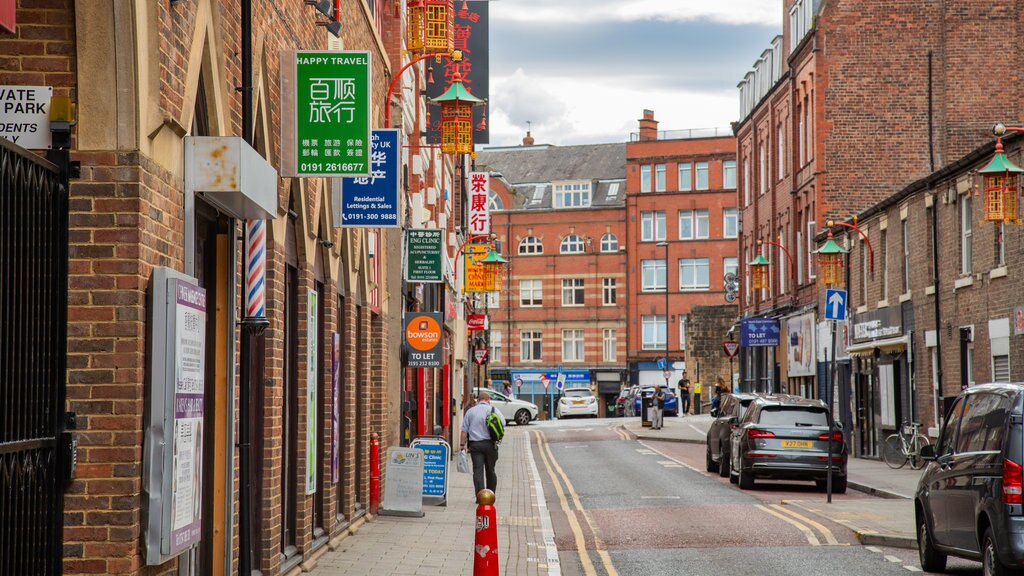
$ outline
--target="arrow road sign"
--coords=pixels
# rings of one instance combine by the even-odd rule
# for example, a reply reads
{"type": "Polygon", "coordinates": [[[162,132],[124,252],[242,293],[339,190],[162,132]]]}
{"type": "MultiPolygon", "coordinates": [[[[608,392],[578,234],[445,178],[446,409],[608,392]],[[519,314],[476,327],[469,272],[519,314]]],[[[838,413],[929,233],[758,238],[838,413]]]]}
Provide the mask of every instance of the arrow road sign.
{"type": "Polygon", "coordinates": [[[739,349],[740,345],[738,342],[727,341],[722,343],[725,352],[729,358],[735,357],[739,349]]]}
{"type": "Polygon", "coordinates": [[[846,315],[847,292],[844,290],[832,289],[828,289],[826,293],[825,304],[825,318],[828,320],[844,320],[846,315]]]}
{"type": "Polygon", "coordinates": [[[663,370],[667,367],[667,363],[665,358],[663,356],[662,358],[658,358],[657,363],[659,369],[663,369],[663,370]]]}

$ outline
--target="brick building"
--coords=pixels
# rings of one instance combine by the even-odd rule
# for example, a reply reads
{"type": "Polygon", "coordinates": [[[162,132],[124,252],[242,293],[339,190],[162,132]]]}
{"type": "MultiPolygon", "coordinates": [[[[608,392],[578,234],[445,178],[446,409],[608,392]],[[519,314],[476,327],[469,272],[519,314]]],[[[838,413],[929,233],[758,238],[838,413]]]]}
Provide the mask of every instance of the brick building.
{"type": "Polygon", "coordinates": [[[589,386],[600,396],[602,415],[625,381],[626,355],[626,257],[624,209],[626,164],[624,143],[558,147],[542,145],[486,149],[478,154],[476,166],[491,171],[494,200],[492,226],[510,259],[503,292],[488,304],[490,315],[490,375],[497,380],[510,380],[518,397],[534,402],[552,418],[557,396],[556,383],[559,372],[564,374],[566,387],[589,386]]]}
{"type": "MultiPolygon", "coordinates": [[[[638,129],[626,146],[625,246],[628,257],[628,327],[627,356],[632,384],[651,385],[668,383],[673,389],[685,370],[695,382],[696,370],[687,360],[687,335],[690,310],[695,306],[725,305],[724,275],[738,272],[736,241],[739,232],[735,190],[736,184],[735,141],[727,129],[658,131],[653,111],[645,110],[638,129]],[[657,360],[667,356],[671,373],[667,379],[657,360]]],[[[707,373],[716,373],[724,364],[716,364],[711,370],[707,373]]],[[[719,335],[720,340],[726,337],[727,326],[719,335]]]]}
{"type": "MultiPolygon", "coordinates": [[[[298,574],[365,519],[370,493],[368,448],[371,432],[380,434],[382,452],[402,441],[400,334],[402,309],[442,309],[445,290],[409,293],[409,302],[387,294],[401,295],[401,239],[398,229],[339,229],[327,178],[276,178],[281,165],[282,50],[368,50],[372,68],[370,125],[382,128],[389,80],[403,60],[404,17],[385,2],[342,3],[340,39],[318,26],[315,9],[300,2],[252,1],[254,126],[251,151],[241,139],[240,1],[137,2],[20,0],[13,32],[0,31],[0,85],[52,87],[57,96],[70,96],[78,111],[70,157],[81,162],[81,175],[70,186],[66,403],[55,410],[73,412],[78,465],[63,497],[62,553],[64,574],[234,574],[239,564],[239,382],[243,220],[257,216],[235,210],[218,194],[191,191],[190,143],[207,136],[244,151],[242,169],[270,170],[271,207],[262,217],[267,218],[266,304],[269,327],[256,341],[252,403],[252,568],[266,575],[298,574]],[[151,399],[153,312],[147,303],[154,269],[162,267],[187,275],[206,291],[204,420],[201,447],[202,490],[194,492],[201,525],[199,544],[175,557],[147,558],[147,503],[153,487],[143,479],[153,447],[145,417],[151,399]],[[339,455],[337,474],[332,474],[332,447],[339,455]],[[332,356],[332,338],[338,334],[338,362],[332,356]],[[330,407],[336,402],[340,411],[334,421],[330,407]]],[[[414,147],[402,166],[409,176],[405,208],[412,225],[453,229],[453,206],[459,203],[456,162],[418,145],[425,114],[422,100],[400,97],[420,93],[427,70],[419,64],[403,80],[410,86],[395,101],[402,144],[414,147]],[[450,202],[436,191],[453,190],[450,202]]],[[[442,370],[431,370],[404,387],[432,398],[441,395],[442,370]]],[[[450,347],[447,359],[453,373],[461,373],[459,352],[450,347]]],[[[459,315],[449,320],[450,342],[459,342],[459,315]]],[[[0,498],[13,497],[18,487],[4,484],[0,498]]],[[[420,424],[432,427],[440,418],[430,413],[420,424]]]]}
{"type": "MultiPolygon", "coordinates": [[[[880,202],[915,181],[947,165],[974,149],[998,118],[1019,118],[1023,98],[1019,86],[1005,91],[977,78],[1000,77],[1024,58],[1017,44],[1003,35],[993,41],[983,30],[1018,31],[1023,23],[1020,3],[1009,1],[981,4],[966,1],[907,4],[784,0],[784,27],[740,84],[740,118],[736,125],[742,231],[740,241],[742,272],[741,316],[778,319],[782,340],[779,347],[746,348],[740,353],[744,389],[780,390],[838,400],[840,419],[855,427],[848,399],[867,393],[860,384],[848,385],[852,364],[843,354],[849,330],[840,327],[837,386],[828,390],[826,362],[830,328],[824,321],[813,251],[827,220],[848,218],[880,202]],[[747,264],[760,252],[771,261],[769,287],[751,291],[747,264]],[[999,64],[989,57],[993,52],[1002,55],[999,64]]],[[[857,446],[865,454],[876,453],[873,446],[857,446]]],[[[937,333],[940,348],[946,335],[937,333]]]]}

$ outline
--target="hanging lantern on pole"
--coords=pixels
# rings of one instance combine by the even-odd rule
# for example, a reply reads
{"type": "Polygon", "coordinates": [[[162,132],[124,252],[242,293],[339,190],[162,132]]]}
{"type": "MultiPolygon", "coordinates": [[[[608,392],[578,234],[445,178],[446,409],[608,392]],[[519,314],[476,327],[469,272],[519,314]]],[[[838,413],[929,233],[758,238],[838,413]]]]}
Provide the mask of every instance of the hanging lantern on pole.
{"type": "Polygon", "coordinates": [[[839,246],[834,240],[831,230],[829,230],[826,243],[819,249],[814,251],[817,256],[817,265],[821,277],[821,281],[828,286],[842,286],[844,282],[843,274],[844,256],[848,251],[839,246]]]}
{"type": "Polygon", "coordinates": [[[995,155],[987,166],[978,172],[982,175],[985,198],[985,206],[984,215],[986,221],[1000,223],[1021,223],[1018,208],[1018,196],[1020,175],[1024,170],[1012,163],[1006,156],[1003,149],[1001,138],[997,138],[995,155]]]}
{"type": "Polygon", "coordinates": [[[485,266],[486,273],[488,280],[488,287],[493,291],[498,291],[502,289],[502,278],[505,267],[508,262],[506,258],[502,257],[498,252],[492,249],[484,258],[479,261],[479,264],[485,266]]]}
{"type": "Polygon", "coordinates": [[[769,273],[770,261],[760,253],[752,261],[748,263],[750,274],[752,289],[756,290],[769,289],[769,273]]]}
{"type": "Polygon", "coordinates": [[[452,83],[444,94],[430,101],[441,106],[441,152],[448,154],[473,154],[473,107],[483,104],[484,101],[474,96],[463,86],[461,73],[456,72],[453,76],[452,83]]]}
{"type": "Polygon", "coordinates": [[[453,0],[411,0],[407,6],[407,30],[406,47],[410,52],[429,55],[431,54],[442,55],[451,53],[454,47],[453,33],[454,29],[454,12],[453,0]]]}

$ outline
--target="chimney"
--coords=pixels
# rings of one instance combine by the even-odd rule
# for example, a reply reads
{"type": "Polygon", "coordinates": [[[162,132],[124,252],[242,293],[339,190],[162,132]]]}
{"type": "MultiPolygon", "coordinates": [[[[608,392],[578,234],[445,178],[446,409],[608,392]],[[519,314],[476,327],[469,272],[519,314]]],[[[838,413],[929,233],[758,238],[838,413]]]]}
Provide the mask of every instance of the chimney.
{"type": "Polygon", "coordinates": [[[654,111],[646,109],[643,112],[643,118],[639,120],[639,141],[650,141],[657,140],[657,129],[658,123],[654,118],[654,111]]]}
{"type": "Polygon", "coordinates": [[[522,146],[531,146],[534,144],[535,140],[531,135],[530,129],[528,130],[525,137],[522,140],[522,146]]]}

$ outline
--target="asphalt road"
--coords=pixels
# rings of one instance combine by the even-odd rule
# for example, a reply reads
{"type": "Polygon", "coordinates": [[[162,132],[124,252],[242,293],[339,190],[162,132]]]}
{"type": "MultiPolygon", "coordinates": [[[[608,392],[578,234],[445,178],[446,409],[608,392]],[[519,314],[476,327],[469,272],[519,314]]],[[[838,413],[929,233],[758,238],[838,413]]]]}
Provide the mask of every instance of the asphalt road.
{"type": "MultiPolygon", "coordinates": [[[[847,528],[780,503],[785,499],[826,498],[812,483],[759,482],[756,490],[742,491],[728,481],[703,471],[704,455],[702,446],[665,442],[637,442],[616,429],[614,418],[536,423],[531,426],[532,447],[552,519],[562,573],[568,576],[686,575],[737,575],[804,576],[814,574],[837,575],[894,575],[920,571],[915,551],[861,546],[847,528]]],[[[950,574],[980,574],[980,564],[950,560],[950,574]]],[[[852,491],[835,499],[862,499],[871,497],[852,491]]]]}

